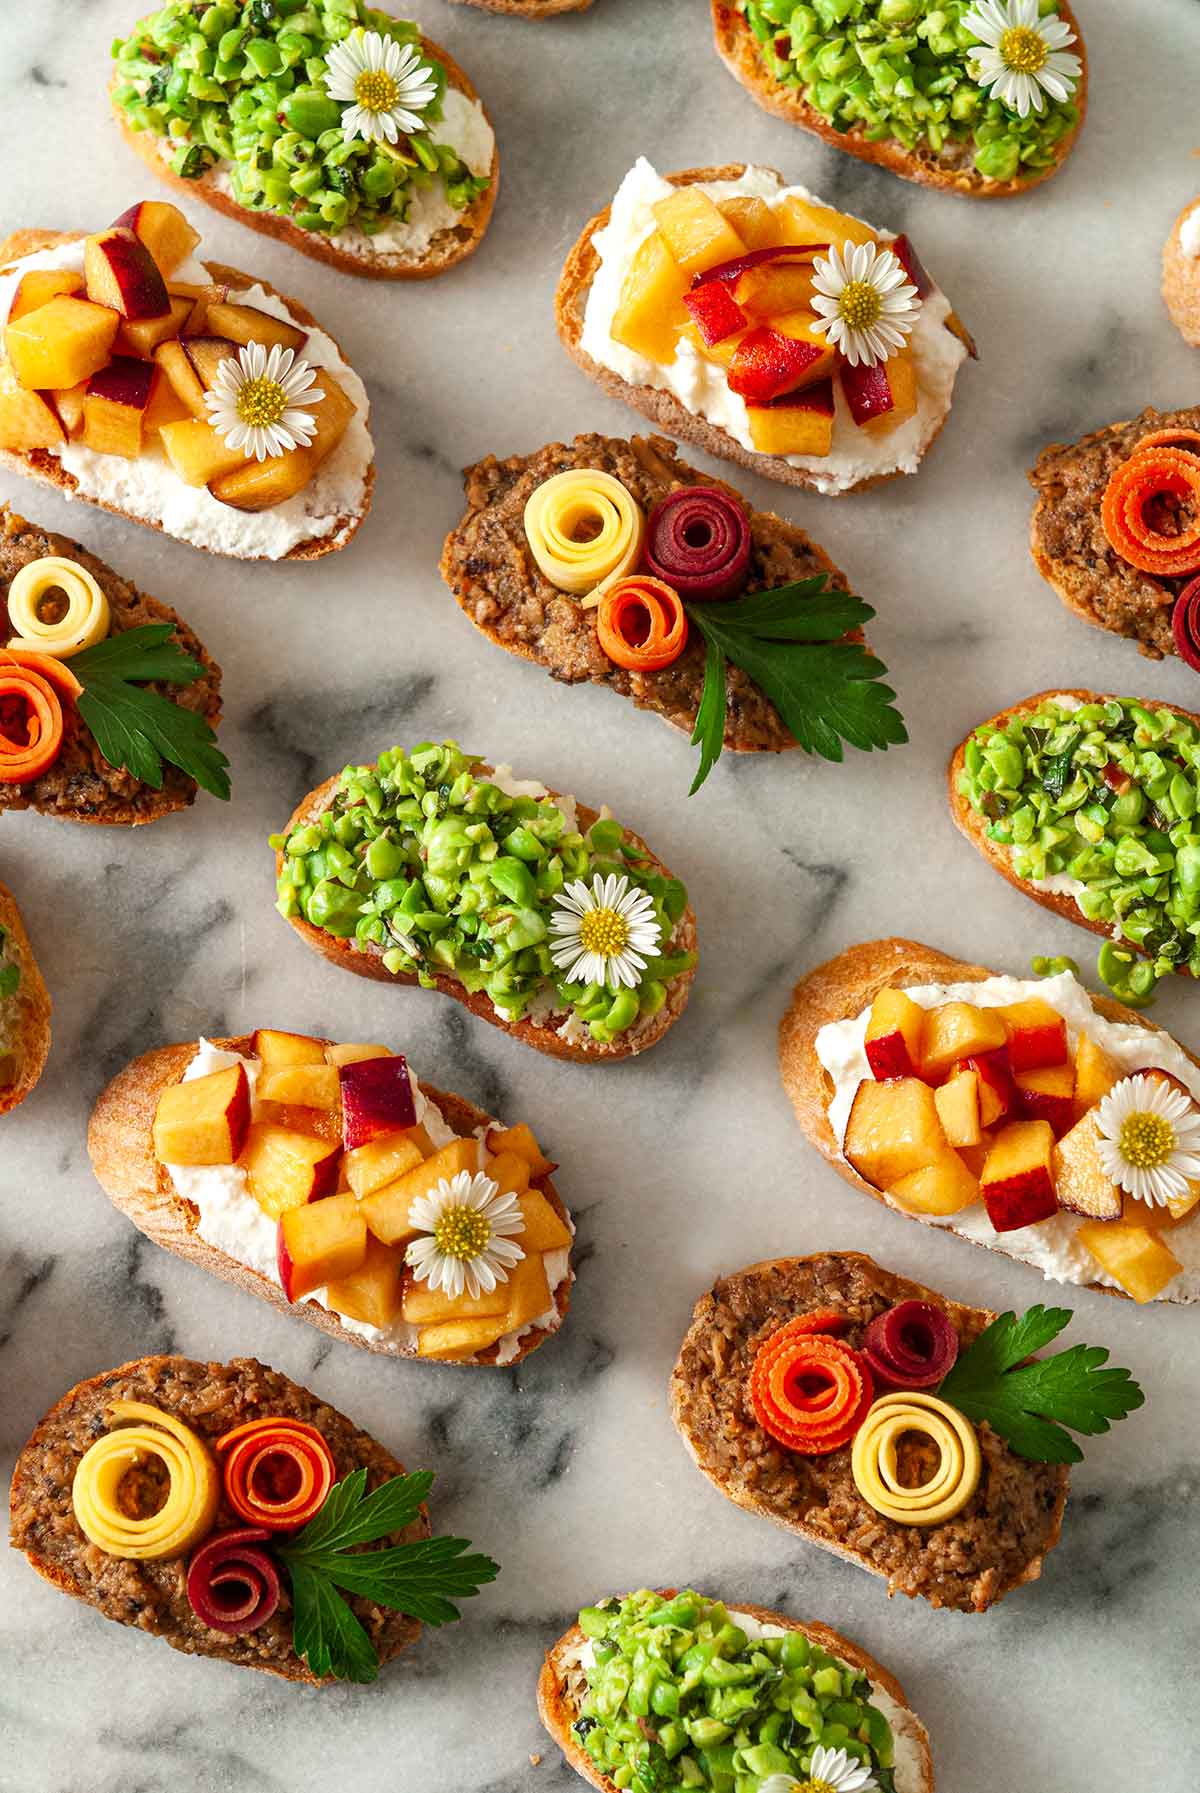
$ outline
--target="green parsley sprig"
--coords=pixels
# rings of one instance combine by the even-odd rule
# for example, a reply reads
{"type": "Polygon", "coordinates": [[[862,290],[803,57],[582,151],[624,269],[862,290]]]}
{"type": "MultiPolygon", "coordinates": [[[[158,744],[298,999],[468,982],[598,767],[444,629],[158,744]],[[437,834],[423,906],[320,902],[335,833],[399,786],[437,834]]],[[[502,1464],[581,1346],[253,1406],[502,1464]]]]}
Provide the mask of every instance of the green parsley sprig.
{"type": "Polygon", "coordinates": [[[172,624],[148,624],[112,635],[71,659],[69,666],[84,688],[75,703],[105,759],[153,789],[162,789],[164,760],[180,768],[204,790],[225,801],[231,796],[226,757],[217,747],[214,731],[203,716],[143,687],[147,681],[187,687],[204,676],[205,667],[173,641],[172,624]]]}
{"type": "Polygon", "coordinates": [[[1070,1463],[1081,1461],[1084,1452],[1064,1427],[1087,1435],[1098,1435],[1144,1403],[1144,1393],[1126,1368],[1104,1368],[1110,1354],[1104,1348],[1078,1345],[1048,1358],[1025,1361],[1057,1337],[1073,1318],[1072,1311],[1038,1305],[1019,1318],[1009,1311],[992,1322],[960,1357],[940,1386],[939,1395],[975,1422],[987,1422],[1018,1455],[1035,1462],[1070,1463]]]}
{"type": "Polygon", "coordinates": [[[843,639],[875,615],[874,609],[858,597],[829,587],[827,575],[821,575],[730,602],[686,604],[688,621],[705,639],[707,650],[705,678],[692,741],[700,747],[700,764],[689,795],[698,791],[722,752],[726,720],[726,663],[738,665],[774,704],[784,725],[804,750],[840,763],[845,742],[866,751],[908,741],[902,715],[893,707],[894,691],[880,680],[888,669],[861,644],[843,639]]]}
{"type": "Polygon", "coordinates": [[[365,1467],[335,1484],[318,1514],[299,1534],[276,1550],[291,1579],[293,1603],[293,1647],[315,1675],[366,1683],[376,1680],[380,1661],[366,1632],[339,1590],[357,1595],[436,1627],[461,1617],[454,1600],[474,1595],[499,1573],[498,1564],[483,1554],[465,1555],[467,1540],[441,1536],[368,1552],[359,1548],[400,1532],[415,1520],[434,1480],[428,1471],[389,1479],[367,1495],[365,1467]]]}

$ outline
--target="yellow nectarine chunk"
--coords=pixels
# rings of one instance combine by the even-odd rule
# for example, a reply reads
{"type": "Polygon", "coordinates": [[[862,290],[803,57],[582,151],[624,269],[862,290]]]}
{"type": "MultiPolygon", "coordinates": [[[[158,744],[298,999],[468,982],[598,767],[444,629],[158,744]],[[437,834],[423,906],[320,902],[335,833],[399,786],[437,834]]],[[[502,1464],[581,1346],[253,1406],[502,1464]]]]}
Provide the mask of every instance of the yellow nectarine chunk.
{"type": "Polygon", "coordinates": [[[327,1062],[325,1044],[320,1038],[284,1031],[259,1028],[254,1035],[254,1052],[265,1068],[299,1065],[319,1066],[327,1062]]]}
{"type": "Polygon", "coordinates": [[[250,1127],[241,1160],[250,1193],[268,1218],[276,1219],[289,1210],[321,1198],[333,1189],[337,1174],[338,1143],[309,1132],[294,1130],[258,1121],[250,1127]]]}
{"type": "Polygon", "coordinates": [[[332,1281],[326,1287],[325,1300],[330,1309],[343,1317],[379,1328],[387,1327],[401,1311],[403,1254],[368,1236],[365,1255],[359,1268],[346,1276],[332,1281]]]}
{"type": "Polygon", "coordinates": [[[1076,1047],[1074,1097],[1080,1109],[1087,1109],[1100,1102],[1124,1075],[1121,1065],[1086,1033],[1081,1033],[1076,1047]]]}
{"type": "Polygon", "coordinates": [[[848,241],[856,245],[876,242],[875,232],[862,221],[812,201],[789,195],[782,200],[776,211],[782,223],[784,241],[791,244],[827,242],[839,246],[848,241]]]}
{"type": "Polygon", "coordinates": [[[422,1326],[463,1319],[499,1318],[507,1315],[510,1303],[509,1291],[506,1284],[498,1282],[494,1290],[482,1292],[475,1297],[465,1293],[453,1298],[442,1289],[433,1290],[425,1283],[410,1279],[404,1290],[402,1300],[402,1317],[408,1323],[422,1326]]]}
{"type": "Polygon", "coordinates": [[[19,282],[8,316],[8,321],[12,322],[44,305],[57,296],[72,296],[82,293],[84,286],[83,273],[65,269],[38,269],[26,273],[19,282]]]}
{"type": "Polygon", "coordinates": [[[934,1090],[935,1104],[949,1144],[955,1148],[979,1146],[982,1139],[979,1078],[974,1070],[964,1069],[951,1077],[946,1083],[934,1090]]]}
{"type": "Polygon", "coordinates": [[[752,405],[747,408],[753,447],[760,453],[776,456],[801,456],[824,457],[831,452],[834,415],[833,406],[789,403],[785,405],[752,405]]]}
{"type": "Polygon", "coordinates": [[[179,478],[191,487],[205,487],[215,478],[251,464],[242,451],[229,448],[209,423],[191,417],[161,425],[158,434],[167,458],[179,478]]]}
{"type": "Polygon", "coordinates": [[[931,1163],[915,1170],[888,1187],[889,1198],[906,1211],[939,1215],[954,1214],[973,1204],[979,1198],[980,1188],[978,1180],[971,1172],[956,1151],[948,1148],[931,1163]]]}
{"type": "Polygon", "coordinates": [[[324,1064],[287,1064],[278,1066],[265,1065],[259,1076],[256,1092],[260,1100],[326,1110],[337,1108],[341,1100],[337,1067],[324,1064]]]}
{"type": "Polygon", "coordinates": [[[673,259],[660,232],[654,232],[639,245],[632,258],[613,318],[610,333],[615,341],[650,360],[662,364],[672,364],[676,357],[676,337],[689,318],[681,299],[690,286],[690,278],[673,259]]]}
{"type": "Polygon", "coordinates": [[[457,1359],[474,1356],[499,1340],[509,1328],[505,1316],[501,1317],[454,1321],[443,1324],[424,1326],[419,1330],[417,1351],[420,1357],[435,1359],[457,1359]]]}
{"type": "Polygon", "coordinates": [[[932,1087],[917,1078],[908,1078],[885,1082],[865,1080],[859,1084],[850,1113],[843,1149],[844,1156],[854,1169],[877,1189],[890,1189],[904,1177],[941,1157],[948,1145],[936,1107],[932,1087]]]}
{"type": "Polygon", "coordinates": [[[496,1182],[500,1193],[522,1194],[530,1185],[530,1167],[528,1161],[511,1152],[507,1152],[488,1158],[485,1166],[486,1174],[496,1182]]]}
{"type": "Polygon", "coordinates": [[[1139,1304],[1155,1298],[1183,1267],[1156,1230],[1119,1221],[1088,1221],[1079,1227],[1076,1236],[1107,1274],[1139,1304]]]}
{"type": "Polygon", "coordinates": [[[744,254],[746,245],[732,225],[709,196],[699,186],[683,186],[658,201],[651,208],[666,247],[677,266],[689,275],[703,272],[744,254]]]}
{"type": "Polygon", "coordinates": [[[281,1280],[289,1300],[297,1300],[317,1289],[344,1280],[361,1268],[366,1256],[367,1230],[354,1195],[331,1195],[284,1212],[279,1220],[281,1280]]]}
{"type": "MultiPolygon", "coordinates": [[[[50,448],[64,441],[65,430],[59,416],[39,392],[28,390],[19,383],[10,365],[5,361],[0,363],[0,448],[20,455],[39,448],[50,448]]],[[[82,397],[78,408],[80,417],[82,413],[82,397]]]]}
{"type": "Polygon", "coordinates": [[[777,246],[783,241],[783,227],[774,210],[761,198],[751,195],[734,195],[717,201],[717,209],[729,223],[747,249],[752,250],[777,246]]]}
{"type": "Polygon", "coordinates": [[[30,389],[65,389],[89,378],[109,361],[120,319],[116,311],[73,296],[61,295],[5,326],[5,345],[9,360],[19,384],[30,389]]]}
{"type": "Polygon", "coordinates": [[[1005,1045],[1007,1037],[1003,1021],[997,1010],[984,1010],[962,1000],[942,1004],[928,1011],[922,1048],[922,1072],[927,1076],[938,1076],[957,1060],[1000,1048],[1005,1045]]]}
{"type": "Polygon", "coordinates": [[[407,1131],[382,1135],[345,1154],[343,1168],[348,1185],[362,1198],[396,1180],[421,1164],[426,1159],[420,1143],[407,1131]]]}
{"type": "Polygon", "coordinates": [[[487,1149],[494,1154],[513,1153],[524,1159],[530,1167],[531,1178],[536,1180],[547,1175],[557,1167],[546,1157],[528,1123],[521,1122],[507,1129],[492,1128],[487,1135],[487,1149]]]}
{"type": "Polygon", "coordinates": [[[363,1201],[362,1208],[365,1219],[373,1234],[387,1244],[405,1243],[416,1234],[409,1221],[409,1209],[414,1198],[429,1193],[442,1179],[449,1180],[462,1171],[473,1173],[479,1168],[479,1145],[477,1140],[458,1139],[444,1147],[418,1166],[374,1192],[363,1201]]]}
{"type": "Polygon", "coordinates": [[[296,448],[262,462],[248,461],[241,467],[210,480],[208,489],[217,500],[239,510],[255,513],[272,508],[297,495],[309,481],[315,469],[315,460],[307,448],[296,448]]]}
{"type": "Polygon", "coordinates": [[[167,1086],[160,1094],[153,1126],[153,1141],[156,1158],[162,1163],[197,1166],[234,1163],[246,1142],[250,1113],[249,1083],[244,1068],[240,1063],[207,1075],[167,1086]]]}
{"type": "Polygon", "coordinates": [[[530,1189],[518,1197],[524,1225],[523,1231],[516,1240],[527,1254],[568,1249],[573,1239],[569,1227],[560,1217],[546,1197],[539,1191],[530,1189]]]}
{"type": "Polygon", "coordinates": [[[377,1044],[366,1044],[345,1043],[332,1044],[326,1048],[326,1058],[330,1064],[339,1067],[393,1055],[389,1047],[377,1044]]]}
{"type": "Polygon", "coordinates": [[[541,1253],[528,1253],[510,1270],[507,1286],[509,1297],[506,1329],[512,1331],[528,1324],[546,1314],[552,1305],[551,1293],[541,1253]]]}

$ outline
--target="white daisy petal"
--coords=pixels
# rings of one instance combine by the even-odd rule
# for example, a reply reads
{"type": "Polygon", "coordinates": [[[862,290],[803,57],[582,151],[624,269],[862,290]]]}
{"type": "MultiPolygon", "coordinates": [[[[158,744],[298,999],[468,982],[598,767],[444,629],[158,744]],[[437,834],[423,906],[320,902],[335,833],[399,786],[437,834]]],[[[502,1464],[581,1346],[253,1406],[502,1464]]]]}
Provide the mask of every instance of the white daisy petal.
{"type": "Polygon", "coordinates": [[[432,1191],[410,1203],[409,1216],[419,1235],[406,1248],[405,1259],[416,1280],[426,1282],[432,1290],[442,1289],[453,1300],[465,1292],[473,1297],[493,1291],[526,1254],[514,1236],[524,1233],[524,1219],[515,1193],[500,1191],[495,1181],[484,1174],[461,1171],[450,1179],[442,1178],[432,1191]]]}
{"type": "Polygon", "coordinates": [[[661,942],[661,929],[654,915],[653,900],[624,874],[594,875],[591,888],[576,879],[554,898],[554,909],[549,926],[551,960],[571,982],[604,985],[613,990],[638,987],[647,965],[643,954],[653,954],[661,942]]]}
{"type": "Polygon", "coordinates": [[[1075,32],[1054,12],[1040,18],[1039,0],[980,0],[962,15],[962,25],[980,41],[968,54],[968,68],[977,83],[1021,118],[1045,111],[1047,94],[1058,103],[1066,102],[1075,90],[1083,69],[1079,56],[1068,53],[1064,47],[1075,41],[1075,32]]]}
{"type": "Polygon", "coordinates": [[[918,317],[922,301],[897,255],[885,246],[869,243],[846,246],[844,256],[836,248],[814,262],[814,295],[810,303],[816,318],[815,328],[854,366],[878,364],[903,346],[918,317]]]}
{"type": "Polygon", "coordinates": [[[437,82],[432,68],[422,61],[418,49],[359,26],[327,55],[324,79],[327,94],[345,107],[341,122],[343,138],[394,144],[402,134],[412,135],[425,129],[424,112],[437,95],[437,82]]]}

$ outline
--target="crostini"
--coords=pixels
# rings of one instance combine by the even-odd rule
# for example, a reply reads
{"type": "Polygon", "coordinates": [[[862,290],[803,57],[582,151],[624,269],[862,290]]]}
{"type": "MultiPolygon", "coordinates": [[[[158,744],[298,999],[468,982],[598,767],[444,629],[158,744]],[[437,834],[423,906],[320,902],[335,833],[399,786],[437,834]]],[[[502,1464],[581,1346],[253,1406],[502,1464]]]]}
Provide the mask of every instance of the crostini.
{"type": "Polygon", "coordinates": [[[221,716],[221,670],[177,613],[133,586],[74,540],[51,534],[0,505],[0,624],[7,624],[0,638],[0,811],[30,809],[61,819],[103,825],[138,826],[192,805],[199,787],[224,801],[230,794],[226,756],[217,748],[214,728],[221,716]]]}
{"type": "Polygon", "coordinates": [[[17,1458],[10,1493],[11,1541],[43,1578],[116,1622],[159,1637],[177,1650],[317,1686],[376,1680],[380,1667],[417,1641],[422,1622],[439,1625],[461,1616],[452,1601],[477,1593],[499,1570],[486,1555],[464,1555],[465,1540],[431,1537],[425,1501],[433,1476],[406,1473],[392,1453],[311,1392],[251,1358],[206,1364],[175,1355],[137,1359],[77,1384],[46,1414],[17,1458]],[[382,1544],[385,1549],[348,1553],[352,1546],[382,1544]]]}
{"type": "Polygon", "coordinates": [[[1096,969],[1113,993],[1136,1006],[1149,998],[1160,976],[1200,976],[1200,951],[1192,927],[1200,912],[1200,857],[1192,835],[1200,800],[1200,716],[1167,704],[1078,690],[1049,690],[1019,702],[980,725],[953,751],[948,772],[950,811],[958,829],[1002,876],[1041,906],[1104,938],[1096,969]]]}
{"type": "Polygon", "coordinates": [[[635,1055],[657,1044],[685,1009],[697,959],[697,929],[685,888],[640,838],[611,817],[471,755],[451,741],[385,752],[374,765],[350,766],[304,798],[281,834],[274,836],[279,910],[309,946],[335,965],[377,981],[439,990],[513,1038],[550,1056],[582,1062],[607,1062],[635,1055]]]}
{"type": "Polygon", "coordinates": [[[459,3],[472,5],[495,12],[535,19],[586,10],[592,5],[593,0],[459,0],[459,3]]]}
{"type": "Polygon", "coordinates": [[[1024,192],[1057,173],[1076,142],[1087,104],[1087,58],[1077,19],[1066,0],[1049,9],[1030,0],[841,0],[834,6],[797,7],[788,0],[710,0],[717,52],[730,72],[763,108],[855,157],[915,182],[972,198],[1006,197],[1024,192]]]}
{"type": "Polygon", "coordinates": [[[980,1613],[1041,1574],[1046,1554],[1059,1540],[1069,1484],[1068,1464],[1083,1455],[1065,1427],[1094,1433],[1143,1403],[1141,1391],[1124,1370],[1099,1368],[1107,1352],[1032,1360],[1015,1377],[1010,1370],[1060,1333],[1072,1316],[1064,1310],[1035,1309],[1020,1319],[962,1305],[881,1267],[860,1253],[827,1252],[761,1262],[721,1279],[698,1302],[669,1384],[673,1419],[694,1462],[728,1499],[887,1580],[888,1593],[922,1598],[934,1607],[980,1613]]]}
{"type": "Polygon", "coordinates": [[[38,1082],[47,1061],[51,1042],[51,1001],[14,896],[8,888],[0,882],[0,1115],[7,1113],[24,1101],[38,1082]]]}
{"type": "Polygon", "coordinates": [[[422,34],[420,27],[353,0],[331,8],[263,6],[256,0],[238,0],[198,17],[188,0],[169,0],[114,45],[112,108],[125,139],[157,176],[203,203],[344,272],[380,279],[424,279],[442,274],[476,251],[489,224],[499,181],[498,156],[491,124],[470,79],[448,52],[422,34]]]}
{"type": "Polygon", "coordinates": [[[487,637],[512,654],[534,661],[563,683],[602,683],[697,739],[702,749],[696,791],[723,746],[737,752],[775,752],[799,746],[840,760],[844,738],[861,748],[882,747],[907,739],[889,688],[871,682],[886,670],[863,646],[859,624],[875,613],[850,593],[845,577],[801,529],[772,513],[755,511],[737,491],[679,460],[675,445],[663,437],[620,439],[590,435],[502,461],[492,456],[465,471],[468,509],[444,545],[440,571],[461,607],[487,637]],[[804,650],[819,658],[823,676],[790,683],[784,672],[804,650]],[[794,639],[780,625],[794,623],[794,639]]]}
{"type": "Polygon", "coordinates": [[[176,206],[143,200],[92,236],[23,229],[0,243],[0,316],[5,354],[0,362],[0,465],[212,553],[243,559],[308,561],[343,547],[354,535],[369,510],[374,472],[366,390],[335,342],[304,307],[253,275],[195,257],[200,237],[176,206]]]}
{"type": "Polygon", "coordinates": [[[1031,551],[1037,569],[1069,609],[1090,624],[1137,641],[1141,652],[1152,659],[1175,653],[1200,671],[1200,406],[1164,413],[1149,408],[1133,421],[1112,424],[1069,444],[1051,444],[1040,454],[1028,477],[1038,495],[1031,522],[1031,551]]]}
{"type": "Polygon", "coordinates": [[[1200,1063],[1164,1032],[1115,1000],[1090,996],[1068,968],[1039,980],[993,973],[912,941],[894,938],[857,945],[799,980],[779,1031],[781,1077],[804,1133],[846,1181],[897,1211],[1033,1266],[1048,1280],[1150,1301],[1196,1302],[1200,1293],[1200,1063]]]}
{"type": "Polygon", "coordinates": [[[822,1623],[806,1623],[750,1603],[723,1603],[690,1590],[642,1591],[587,1607],[546,1655],[536,1691],[541,1722],[575,1772],[603,1793],[624,1787],[733,1788],[733,1754],[740,1758],[738,1780],[773,1793],[802,1788],[890,1789],[892,1793],[932,1793],[934,1778],[928,1735],[893,1676],[857,1645],[822,1623]],[[780,1710],[800,1722],[776,1723],[780,1710]]]}
{"type": "Polygon", "coordinates": [[[774,170],[738,164],[661,176],[641,157],[626,176],[610,206],[588,222],[568,256],[556,295],[556,323],[564,347],[591,378],[677,437],[770,478],[830,495],[859,491],[916,469],[949,415],[956,374],[974,345],[907,239],[821,204],[803,185],[788,185],[774,170]]]}
{"type": "Polygon", "coordinates": [[[1162,276],[1163,299],[1172,321],[1190,346],[1200,347],[1200,198],[1190,202],[1177,217],[1163,249],[1162,276]]]}
{"type": "Polygon", "coordinates": [[[419,1085],[403,1057],[380,1045],[346,1044],[260,1028],[253,1036],[162,1047],[130,1063],[103,1092],[92,1114],[87,1142],[95,1174],[112,1201],[154,1242],[338,1338],[380,1354],[466,1364],[506,1365],[520,1361],[560,1328],[570,1302],[573,1226],[551,1179],[553,1170],[527,1124],[504,1128],[462,1097],[419,1085]]]}

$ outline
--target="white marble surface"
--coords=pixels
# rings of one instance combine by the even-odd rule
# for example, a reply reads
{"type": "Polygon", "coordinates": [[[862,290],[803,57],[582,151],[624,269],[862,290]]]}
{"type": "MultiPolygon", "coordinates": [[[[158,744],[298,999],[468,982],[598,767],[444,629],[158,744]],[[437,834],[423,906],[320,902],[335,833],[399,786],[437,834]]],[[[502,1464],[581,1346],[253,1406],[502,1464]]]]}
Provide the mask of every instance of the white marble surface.
{"type": "MultiPolygon", "coordinates": [[[[541,1652],[579,1603],[614,1588],[683,1581],[832,1621],[894,1668],[932,1730],[942,1793],[1181,1793],[1196,1782],[1196,1315],[1075,1296],[1078,1336],[1105,1343],[1144,1380],[1149,1402],[1077,1470],[1065,1536],[1040,1581],[983,1618],[937,1613],[724,1503],[686,1460],[665,1411],[665,1381],[693,1301],[718,1273],[781,1251],[855,1246],[970,1301],[1027,1306],[1047,1292],[1035,1274],[889,1215],[847,1189],[799,1138],[777,1080],[773,1029],[796,973],[852,941],[896,930],[1012,970],[1041,950],[1089,955],[1088,937],[1044,915],[995,878],[950,828],[941,783],[947,749],[975,721],[1030,690],[1076,683],[1196,702],[1195,675],[1088,630],[1063,611],[1028,561],[1026,466],[1040,446],[1139,409],[1191,401],[1200,364],[1169,326],[1158,297],[1158,252],[1174,215],[1200,184],[1194,153],[1197,0],[1081,0],[1094,67],[1091,121],[1066,172],[1034,196],[991,209],[917,191],[768,120],[723,73],[709,48],[704,0],[599,0],[587,16],[534,26],[427,0],[422,20],[470,69],[499,126],[504,190],[483,252],[447,280],[409,289],[354,283],[201,210],[207,248],[301,296],[338,333],[372,390],[380,472],[374,514],[349,552],[314,565],[272,569],[221,562],[4,476],[0,490],[31,516],[72,533],[190,618],[225,668],[225,728],[236,796],[131,834],[66,827],[30,814],[4,819],[0,871],[22,900],[56,1002],[54,1055],[39,1090],[3,1127],[0,1149],[0,1451],[8,1462],[42,1411],[74,1380],[151,1350],[258,1355],[317,1389],[438,1479],[435,1517],[493,1551],[505,1571],[458,1628],[432,1636],[372,1689],[313,1694],[172,1653],[53,1593],[11,1552],[0,1559],[0,1787],[28,1793],[278,1793],[333,1782],[353,1793],[540,1793],[575,1785],[537,1726],[531,1690],[541,1652]],[[690,803],[692,748],[602,691],[561,689],[475,635],[438,581],[439,541],[458,514],[462,463],[590,428],[629,432],[635,420],[585,381],[557,346],[549,303],[562,252],[638,151],[667,168],[758,157],[881,223],[908,230],[979,339],[950,424],[919,477],[837,503],[748,482],[746,489],[808,527],[879,610],[872,637],[893,672],[913,738],[907,749],[847,763],[727,759],[690,803]],[[494,1374],[389,1363],[328,1342],[146,1244],[93,1183],[83,1145],[87,1112],[105,1077],[154,1043],[259,1023],[394,1041],[435,1081],[534,1122],[556,1157],[581,1229],[580,1288],[566,1331],[520,1371],[494,1374]],[[438,998],[349,980],[308,956],[275,915],[267,835],[317,777],[389,743],[445,732],[618,810],[687,878],[701,923],[704,961],[687,1018],[646,1061],[595,1071],[542,1061],[438,998]]],[[[151,186],[105,115],[106,48],[132,21],[136,0],[5,6],[0,103],[0,223],[95,228],[151,186]]],[[[1161,1001],[1161,1018],[1200,1047],[1200,998],[1178,988],[1161,1001]]]]}

